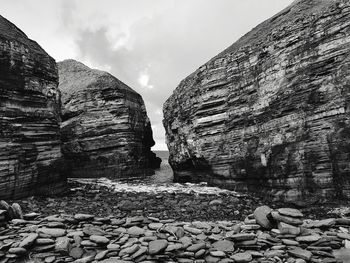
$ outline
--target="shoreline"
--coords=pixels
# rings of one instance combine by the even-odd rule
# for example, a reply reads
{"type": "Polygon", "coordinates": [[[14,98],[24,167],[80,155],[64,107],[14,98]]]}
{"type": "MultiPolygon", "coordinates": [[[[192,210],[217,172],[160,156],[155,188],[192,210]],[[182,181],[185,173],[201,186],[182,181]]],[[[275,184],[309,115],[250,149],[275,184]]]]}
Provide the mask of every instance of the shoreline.
{"type": "MultiPolygon", "coordinates": [[[[96,184],[82,184],[70,182],[70,187],[74,189],[67,195],[54,198],[34,197],[18,200],[23,210],[25,220],[21,219],[14,219],[5,227],[0,228],[0,263],[24,262],[40,262],[51,263],[66,262],[85,263],[92,262],[115,263],[140,262],[148,263],[157,262],[221,262],[280,262],[287,260],[294,263],[315,262],[339,262],[334,257],[343,257],[349,255],[350,241],[350,218],[343,217],[338,213],[337,218],[322,220],[311,220],[310,210],[304,209],[298,210],[292,209],[297,217],[287,217],[289,223],[275,221],[274,229],[264,229],[261,225],[261,213],[256,215],[254,210],[264,202],[260,199],[227,191],[217,194],[201,194],[173,192],[144,193],[136,192],[115,192],[107,187],[96,184]],[[302,221],[299,217],[302,211],[306,220],[302,221]]],[[[273,204],[274,211],[279,211],[278,204],[273,204]]]]}

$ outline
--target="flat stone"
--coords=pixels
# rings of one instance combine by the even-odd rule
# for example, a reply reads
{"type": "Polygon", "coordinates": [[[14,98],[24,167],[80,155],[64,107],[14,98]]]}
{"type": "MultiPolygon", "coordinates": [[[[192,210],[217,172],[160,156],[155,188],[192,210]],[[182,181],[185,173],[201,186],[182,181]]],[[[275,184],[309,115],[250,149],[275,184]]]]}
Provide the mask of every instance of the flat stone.
{"type": "Polygon", "coordinates": [[[20,247],[24,248],[29,247],[33,244],[34,244],[35,240],[38,238],[38,234],[36,233],[31,233],[20,242],[19,247],[20,247]]]}
{"type": "Polygon", "coordinates": [[[200,258],[204,256],[206,252],[206,250],[204,249],[200,249],[202,250],[197,251],[194,256],[196,258],[200,258]]]}
{"type": "Polygon", "coordinates": [[[321,236],[317,234],[311,234],[313,235],[301,236],[296,237],[296,241],[301,242],[307,242],[312,243],[310,242],[315,242],[321,239],[321,236]]]}
{"type": "Polygon", "coordinates": [[[270,213],[274,220],[276,220],[278,222],[283,222],[292,225],[302,225],[303,223],[303,221],[301,219],[292,217],[286,216],[280,214],[276,211],[273,211],[270,213]]]}
{"type": "Polygon", "coordinates": [[[226,253],[222,251],[210,251],[210,255],[214,257],[225,257],[226,255],[226,253]]]}
{"type": "Polygon", "coordinates": [[[102,244],[104,245],[109,243],[110,241],[109,239],[103,236],[97,235],[91,235],[90,238],[90,240],[98,244],[102,244]]]}
{"type": "Polygon", "coordinates": [[[233,252],[234,250],[234,243],[228,240],[220,240],[212,244],[212,246],[214,249],[226,252],[233,252]]]}
{"type": "Polygon", "coordinates": [[[299,248],[296,249],[290,250],[288,252],[291,256],[303,259],[307,261],[311,260],[312,254],[310,251],[299,248]]]}
{"type": "Polygon", "coordinates": [[[148,223],[148,228],[152,230],[157,230],[163,227],[164,224],[162,223],[150,223],[149,225],[148,223]]]}
{"type": "Polygon", "coordinates": [[[84,236],[84,232],[82,231],[70,231],[72,232],[68,232],[67,235],[69,237],[80,236],[84,236]]]}
{"type": "Polygon", "coordinates": [[[105,231],[104,231],[98,227],[94,226],[87,226],[89,227],[84,227],[82,231],[87,235],[100,235],[102,236],[106,234],[105,231]]]}
{"type": "Polygon", "coordinates": [[[184,246],[181,244],[177,243],[175,244],[169,244],[166,249],[165,251],[168,252],[170,252],[182,249],[184,246]]]}
{"type": "Polygon", "coordinates": [[[297,227],[283,222],[279,222],[278,224],[278,228],[281,234],[291,235],[295,235],[295,236],[300,234],[301,230],[300,231],[300,227],[297,227]]]}
{"type": "Polygon", "coordinates": [[[83,240],[81,243],[82,246],[91,247],[96,247],[99,246],[95,243],[89,240],[83,240]]]}
{"type": "Polygon", "coordinates": [[[107,249],[110,251],[119,251],[120,249],[120,245],[118,244],[109,244],[108,246],[107,244],[107,249]]]}
{"type": "Polygon", "coordinates": [[[54,256],[50,256],[45,258],[45,263],[53,263],[56,259],[56,257],[54,256]]]}
{"type": "Polygon", "coordinates": [[[280,208],[276,210],[282,215],[287,216],[293,217],[300,218],[304,217],[303,216],[303,215],[300,210],[291,208],[280,208]]]}
{"type": "Polygon", "coordinates": [[[284,256],[285,255],[285,251],[283,250],[268,250],[270,251],[265,251],[264,254],[265,257],[268,258],[273,258],[278,257],[280,258],[284,256]]]}
{"type": "Polygon", "coordinates": [[[137,244],[135,244],[131,246],[123,249],[119,252],[119,256],[130,255],[134,253],[139,250],[140,246],[137,244]]]}
{"type": "Polygon", "coordinates": [[[203,230],[195,228],[188,226],[185,225],[183,228],[184,228],[184,230],[192,234],[197,235],[202,233],[203,231],[203,230]]]}
{"type": "Polygon", "coordinates": [[[274,228],[272,222],[268,219],[267,215],[268,216],[272,210],[270,207],[266,206],[261,206],[257,208],[256,208],[254,212],[254,217],[256,221],[259,225],[265,229],[270,229],[274,228]]]}
{"type": "Polygon", "coordinates": [[[232,255],[231,257],[235,262],[240,263],[244,263],[251,262],[253,259],[252,255],[250,253],[246,252],[242,253],[237,253],[232,255]]]}
{"type": "Polygon", "coordinates": [[[186,248],[188,249],[185,250],[192,252],[197,252],[197,251],[206,247],[206,244],[204,243],[196,243],[198,244],[194,244],[186,248]]]}
{"type": "Polygon", "coordinates": [[[222,259],[219,257],[215,257],[211,255],[209,255],[205,257],[205,262],[208,263],[216,263],[220,261],[222,259]]]}
{"type": "Polygon", "coordinates": [[[165,240],[154,240],[149,243],[148,249],[148,253],[151,255],[155,255],[163,251],[167,248],[168,244],[169,243],[165,240]]]}
{"type": "Polygon", "coordinates": [[[39,228],[38,231],[39,234],[42,233],[49,236],[54,237],[58,237],[65,236],[66,232],[66,230],[58,228],[39,228]]]}
{"type": "Polygon", "coordinates": [[[205,222],[198,221],[194,221],[193,223],[192,221],[192,224],[195,228],[208,230],[211,229],[211,225],[205,222]]]}
{"type": "Polygon", "coordinates": [[[145,232],[146,231],[142,228],[135,226],[132,227],[127,230],[127,233],[132,236],[140,236],[144,234],[145,232]]]}
{"type": "Polygon", "coordinates": [[[306,225],[306,227],[311,228],[328,228],[334,226],[336,223],[336,219],[332,218],[331,218],[330,219],[318,220],[313,221],[306,225]]]}
{"type": "Polygon", "coordinates": [[[146,254],[147,250],[148,251],[147,247],[140,247],[135,253],[131,255],[131,258],[134,259],[139,257],[145,254],[146,254]]]}
{"type": "Polygon", "coordinates": [[[69,254],[72,258],[76,259],[80,259],[83,255],[84,254],[84,250],[80,247],[74,247],[70,250],[69,254]]]}
{"type": "Polygon", "coordinates": [[[102,251],[96,254],[95,259],[96,260],[101,260],[105,258],[108,252],[108,250],[104,250],[106,251],[102,251]]]}

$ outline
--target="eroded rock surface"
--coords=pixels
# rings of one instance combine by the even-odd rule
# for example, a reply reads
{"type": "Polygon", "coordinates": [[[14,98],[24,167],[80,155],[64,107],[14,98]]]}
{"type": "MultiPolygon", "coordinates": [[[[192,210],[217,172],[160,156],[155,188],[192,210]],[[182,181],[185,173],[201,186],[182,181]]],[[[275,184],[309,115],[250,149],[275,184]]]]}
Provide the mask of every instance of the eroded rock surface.
{"type": "Polygon", "coordinates": [[[145,107],[141,96],[126,85],[108,73],[90,68],[79,62],[72,60],[68,60],[58,63],[60,81],[59,88],[62,92],[63,112],[62,135],[63,151],[68,167],[68,177],[106,177],[117,178],[133,176],[148,175],[152,173],[150,168],[159,167],[160,161],[150,149],[154,144],[150,122],[147,116],[145,107]]]}
{"type": "Polygon", "coordinates": [[[288,201],[306,200],[310,201],[333,197],[349,197],[350,160],[349,113],[350,77],[350,1],[332,0],[307,0],[297,1],[281,12],[258,26],[216,57],[211,60],[181,82],[164,106],[164,121],[170,153],[170,163],[174,170],[175,179],[179,181],[204,181],[230,188],[260,192],[288,201]]]}
{"type": "Polygon", "coordinates": [[[0,15],[0,198],[17,198],[37,194],[54,194],[64,191],[66,180],[60,172],[61,167],[60,126],[60,94],[57,88],[58,82],[58,77],[56,63],[37,43],[29,39],[20,29],[0,15]]]}

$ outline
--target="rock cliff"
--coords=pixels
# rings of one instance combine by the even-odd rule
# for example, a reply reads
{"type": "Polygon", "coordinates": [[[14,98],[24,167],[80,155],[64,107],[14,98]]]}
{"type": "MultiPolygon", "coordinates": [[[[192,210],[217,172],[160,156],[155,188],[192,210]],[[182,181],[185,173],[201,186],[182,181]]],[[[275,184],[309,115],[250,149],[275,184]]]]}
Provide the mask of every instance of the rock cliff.
{"type": "Polygon", "coordinates": [[[350,2],[339,0],[298,0],[281,12],[258,26],[220,54],[215,57],[181,82],[164,106],[164,125],[166,129],[168,146],[170,151],[170,163],[174,171],[175,179],[179,181],[206,181],[229,188],[259,192],[287,201],[309,200],[319,200],[323,198],[350,197],[350,120],[349,116],[350,106],[350,2]]]}
{"type": "Polygon", "coordinates": [[[49,56],[37,43],[29,39],[21,30],[0,15],[0,198],[18,198],[35,194],[55,194],[65,190],[66,179],[60,175],[61,159],[60,134],[60,94],[57,88],[58,82],[57,66],[54,59],[49,56]]]}
{"type": "Polygon", "coordinates": [[[58,63],[60,83],[59,88],[62,93],[63,110],[62,115],[63,120],[61,128],[63,153],[69,170],[68,177],[100,177],[121,178],[125,177],[149,175],[153,173],[151,168],[159,167],[161,161],[150,149],[154,144],[150,122],[147,116],[145,106],[141,96],[116,78],[108,73],[90,68],[79,62],[72,60],[68,60],[58,63]]]}

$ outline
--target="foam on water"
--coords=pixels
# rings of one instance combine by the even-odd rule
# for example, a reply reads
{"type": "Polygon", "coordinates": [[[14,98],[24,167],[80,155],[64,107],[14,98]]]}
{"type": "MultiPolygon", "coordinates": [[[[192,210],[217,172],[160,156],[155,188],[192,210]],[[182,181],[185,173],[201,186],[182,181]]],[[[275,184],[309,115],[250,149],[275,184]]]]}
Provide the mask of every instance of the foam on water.
{"type": "Polygon", "coordinates": [[[180,193],[199,194],[218,195],[224,193],[237,196],[242,196],[239,193],[225,189],[221,189],[217,187],[211,187],[204,183],[195,184],[191,183],[180,184],[178,183],[169,183],[159,184],[145,183],[141,181],[131,182],[126,182],[114,181],[106,178],[90,179],[72,178],[68,180],[72,182],[77,182],[83,184],[90,184],[103,186],[115,191],[116,192],[140,192],[153,193],[155,194],[164,192],[169,193],[180,193]]]}

